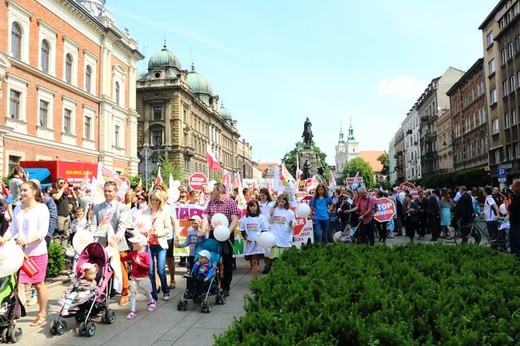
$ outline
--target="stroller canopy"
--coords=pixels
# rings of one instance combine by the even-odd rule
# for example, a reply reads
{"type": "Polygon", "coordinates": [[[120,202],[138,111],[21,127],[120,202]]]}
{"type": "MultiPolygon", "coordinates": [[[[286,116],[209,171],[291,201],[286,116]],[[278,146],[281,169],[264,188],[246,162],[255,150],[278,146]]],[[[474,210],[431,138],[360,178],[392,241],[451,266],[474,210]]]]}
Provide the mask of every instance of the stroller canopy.
{"type": "Polygon", "coordinates": [[[221,254],[221,245],[217,240],[213,239],[207,239],[203,241],[197,246],[197,247],[194,259],[194,261],[197,261],[199,256],[198,253],[203,250],[207,250],[211,253],[211,257],[210,262],[220,262],[221,254]]]}

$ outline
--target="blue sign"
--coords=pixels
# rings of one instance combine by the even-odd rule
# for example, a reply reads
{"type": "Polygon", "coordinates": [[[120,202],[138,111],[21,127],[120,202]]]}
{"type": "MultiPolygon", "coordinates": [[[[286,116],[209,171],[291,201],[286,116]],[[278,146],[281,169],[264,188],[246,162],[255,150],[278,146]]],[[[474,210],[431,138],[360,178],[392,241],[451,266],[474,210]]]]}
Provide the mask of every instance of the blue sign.
{"type": "Polygon", "coordinates": [[[506,169],[504,168],[498,168],[497,171],[497,178],[506,178],[506,169]]]}

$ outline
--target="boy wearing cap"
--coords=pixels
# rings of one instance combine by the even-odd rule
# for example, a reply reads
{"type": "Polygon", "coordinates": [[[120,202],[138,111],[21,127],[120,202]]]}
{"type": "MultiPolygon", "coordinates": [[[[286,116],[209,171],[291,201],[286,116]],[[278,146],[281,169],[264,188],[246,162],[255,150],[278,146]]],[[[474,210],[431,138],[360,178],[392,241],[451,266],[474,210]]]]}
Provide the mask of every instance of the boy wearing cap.
{"type": "Polygon", "coordinates": [[[188,230],[184,243],[180,244],[177,239],[175,239],[174,246],[178,248],[183,248],[189,245],[189,253],[187,267],[189,273],[191,268],[193,268],[195,252],[198,245],[204,240],[204,236],[198,236],[199,230],[201,223],[201,219],[199,215],[194,215],[188,220],[191,222],[191,226],[188,230]]]}
{"type": "Polygon", "coordinates": [[[147,238],[143,234],[139,233],[128,239],[132,244],[133,250],[125,255],[121,255],[121,262],[130,261],[131,265],[130,292],[130,300],[131,310],[126,319],[132,319],[137,316],[135,307],[136,303],[136,296],[138,292],[144,295],[148,298],[148,311],[153,312],[156,307],[156,302],[152,296],[152,287],[149,275],[148,274],[150,267],[150,255],[146,250],[148,242],[147,238]]]}
{"type": "Polygon", "coordinates": [[[201,292],[202,288],[210,281],[214,273],[214,269],[212,263],[210,263],[211,253],[207,250],[202,250],[198,253],[199,257],[195,263],[191,271],[191,275],[187,275],[187,290],[185,294],[185,298],[192,298],[196,292],[201,292]]]}

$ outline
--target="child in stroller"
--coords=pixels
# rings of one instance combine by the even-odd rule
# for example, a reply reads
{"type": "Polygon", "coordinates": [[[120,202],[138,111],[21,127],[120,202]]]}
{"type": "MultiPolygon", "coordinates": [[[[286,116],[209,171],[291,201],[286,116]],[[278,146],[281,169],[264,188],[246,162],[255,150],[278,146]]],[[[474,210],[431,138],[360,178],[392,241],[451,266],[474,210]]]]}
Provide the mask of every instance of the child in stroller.
{"type": "Polygon", "coordinates": [[[351,224],[347,223],[343,232],[339,231],[334,234],[333,238],[334,242],[351,243],[352,243],[356,242],[356,238],[355,234],[357,227],[356,228],[352,228],[351,224]]]}
{"type": "MultiPolygon", "coordinates": [[[[66,322],[62,318],[74,317],[79,324],[78,331],[81,336],[85,336],[92,337],[95,333],[96,327],[90,317],[102,313],[101,320],[107,324],[113,324],[115,321],[115,312],[109,308],[109,304],[110,294],[112,290],[112,283],[113,273],[107,253],[101,244],[97,242],[93,242],[86,246],[80,254],[75,267],[76,276],[78,284],[81,280],[85,279],[85,268],[98,268],[96,273],[95,280],[96,284],[91,291],[80,300],[72,299],[67,303],[67,300],[61,298],[60,302],[64,305],[54,321],[50,324],[50,333],[53,335],[61,335],[65,333],[68,327],[66,322]]],[[[91,280],[86,280],[92,282],[91,280]]]]}
{"type": "Polygon", "coordinates": [[[79,280],[77,280],[64,291],[62,295],[62,299],[64,299],[63,308],[61,312],[61,316],[66,316],[70,313],[68,311],[73,302],[79,302],[87,300],[90,296],[95,294],[95,292],[97,285],[96,278],[98,271],[98,265],[87,262],[82,265],[81,270],[82,273],[79,280]]]}
{"type": "Polygon", "coordinates": [[[192,299],[196,303],[201,303],[201,312],[210,313],[212,306],[208,301],[209,294],[216,294],[215,304],[225,304],[225,298],[220,288],[221,266],[220,262],[221,258],[220,252],[221,248],[220,243],[214,239],[207,239],[198,246],[196,254],[195,263],[190,274],[184,275],[187,279],[187,288],[177,306],[178,310],[187,310],[188,304],[188,299],[192,299]]]}

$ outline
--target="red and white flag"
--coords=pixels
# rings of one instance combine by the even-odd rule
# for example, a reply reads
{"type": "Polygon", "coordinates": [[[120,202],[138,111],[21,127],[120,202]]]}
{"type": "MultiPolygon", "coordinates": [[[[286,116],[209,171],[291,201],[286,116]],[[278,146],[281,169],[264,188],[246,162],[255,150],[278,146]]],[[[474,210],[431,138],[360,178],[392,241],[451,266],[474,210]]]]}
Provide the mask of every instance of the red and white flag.
{"type": "Polygon", "coordinates": [[[225,169],[222,170],[222,174],[221,183],[223,183],[226,187],[226,191],[228,191],[228,193],[231,189],[231,176],[230,172],[225,169]]]}
{"type": "Polygon", "coordinates": [[[221,169],[220,163],[218,161],[209,144],[207,144],[207,161],[209,169],[215,171],[220,171],[221,169]]]}
{"type": "Polygon", "coordinates": [[[154,183],[154,187],[156,185],[162,184],[163,182],[163,180],[161,174],[161,168],[159,165],[158,172],[154,183]]]}
{"type": "Polygon", "coordinates": [[[296,180],[298,180],[299,181],[301,177],[301,176],[303,173],[304,172],[297,167],[296,170],[296,180]]]}

